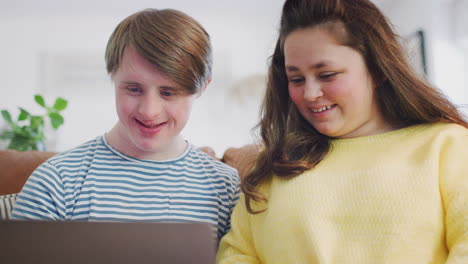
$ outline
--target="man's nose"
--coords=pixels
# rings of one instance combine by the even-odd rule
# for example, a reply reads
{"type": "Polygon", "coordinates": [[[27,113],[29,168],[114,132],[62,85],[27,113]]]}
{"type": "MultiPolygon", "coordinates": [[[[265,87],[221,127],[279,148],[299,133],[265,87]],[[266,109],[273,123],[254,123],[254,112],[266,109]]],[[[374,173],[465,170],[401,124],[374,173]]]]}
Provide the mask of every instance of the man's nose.
{"type": "Polygon", "coordinates": [[[153,94],[150,94],[150,93],[143,96],[142,100],[139,105],[139,112],[140,116],[144,118],[146,120],[151,120],[158,116],[161,112],[163,107],[164,101],[160,96],[153,94]]]}

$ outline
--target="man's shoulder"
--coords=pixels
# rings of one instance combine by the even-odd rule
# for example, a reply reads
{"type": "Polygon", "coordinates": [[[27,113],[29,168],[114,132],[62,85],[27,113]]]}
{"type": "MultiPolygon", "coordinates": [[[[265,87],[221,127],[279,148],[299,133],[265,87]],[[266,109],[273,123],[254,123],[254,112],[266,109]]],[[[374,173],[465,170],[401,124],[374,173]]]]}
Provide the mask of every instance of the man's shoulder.
{"type": "Polygon", "coordinates": [[[102,136],[99,136],[91,140],[85,142],[73,148],[58,154],[49,159],[48,162],[53,165],[58,166],[62,164],[74,164],[78,163],[87,162],[91,157],[95,156],[97,152],[107,151],[107,148],[103,141],[102,136]]]}
{"type": "Polygon", "coordinates": [[[192,147],[185,159],[189,163],[203,171],[208,171],[212,172],[216,175],[229,178],[231,180],[237,180],[238,176],[237,170],[232,167],[213,157],[193,146],[192,147]]]}

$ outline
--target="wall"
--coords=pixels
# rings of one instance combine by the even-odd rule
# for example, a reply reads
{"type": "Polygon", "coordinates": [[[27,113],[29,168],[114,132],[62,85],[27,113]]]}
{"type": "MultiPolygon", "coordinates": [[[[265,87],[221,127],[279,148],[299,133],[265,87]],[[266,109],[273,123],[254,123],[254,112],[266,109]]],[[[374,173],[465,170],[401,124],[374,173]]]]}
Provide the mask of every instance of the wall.
{"type": "MultiPolygon", "coordinates": [[[[468,45],[463,46],[460,39],[461,31],[456,29],[462,25],[458,19],[465,17],[468,10],[468,0],[415,0],[407,1],[399,0],[382,3],[381,8],[393,23],[396,29],[401,36],[407,36],[419,29],[425,30],[427,43],[426,41],[428,64],[428,80],[441,90],[456,104],[460,106],[465,106],[464,110],[468,115],[468,81],[466,74],[468,71],[467,57],[468,45]]],[[[461,28],[466,29],[466,23],[465,25],[461,28]]]]}
{"type": "MultiPolygon", "coordinates": [[[[48,145],[50,150],[63,151],[103,133],[109,130],[117,120],[114,103],[112,86],[105,72],[103,56],[107,40],[117,23],[132,12],[148,7],[164,8],[169,7],[179,9],[196,18],[210,32],[214,49],[214,73],[213,80],[205,93],[195,104],[191,119],[182,134],[195,145],[208,145],[214,147],[217,153],[221,153],[228,147],[254,142],[250,131],[257,119],[260,96],[253,98],[242,98],[250,94],[240,93],[234,99],[233,89],[246,89],[241,85],[256,76],[265,76],[267,69],[267,61],[276,37],[276,29],[282,1],[217,1],[207,0],[195,1],[134,1],[130,3],[110,1],[61,1],[46,0],[40,3],[34,1],[4,2],[0,4],[0,32],[4,41],[0,41],[0,48],[3,52],[0,68],[0,77],[3,81],[2,94],[0,98],[0,109],[16,110],[17,106],[21,106],[33,112],[42,110],[33,102],[33,95],[38,92],[44,94],[49,103],[59,95],[69,100],[69,107],[65,111],[65,125],[56,133],[52,133],[48,145]]],[[[0,126],[5,126],[2,119],[0,126]]],[[[262,89],[257,85],[254,89],[262,89]]]]}
{"type": "MultiPolygon", "coordinates": [[[[254,141],[250,129],[256,124],[261,94],[261,81],[267,70],[267,60],[273,49],[282,4],[282,0],[244,0],[230,1],[200,0],[196,1],[174,0],[95,1],[89,0],[74,1],[44,0],[40,1],[26,0],[0,1],[0,27],[2,59],[0,66],[0,77],[2,84],[0,99],[0,109],[15,110],[18,105],[33,111],[39,111],[33,101],[33,95],[41,91],[49,102],[60,94],[69,100],[69,107],[64,113],[66,122],[59,132],[51,135],[48,144],[50,150],[61,151],[66,150],[109,130],[116,121],[112,87],[104,69],[103,56],[106,42],[116,24],[129,14],[147,7],[163,8],[168,7],[179,9],[193,16],[203,24],[211,35],[214,49],[214,72],[213,81],[206,92],[195,104],[191,119],[183,133],[195,145],[208,145],[214,147],[218,155],[228,147],[243,145],[254,141]]],[[[420,28],[426,30],[429,68],[429,79],[458,104],[468,104],[468,92],[465,74],[468,70],[463,55],[464,50],[455,41],[452,18],[459,8],[453,6],[467,0],[410,0],[375,0],[391,20],[400,34],[405,36],[420,28]]],[[[6,125],[0,120],[0,129],[6,125]]]]}

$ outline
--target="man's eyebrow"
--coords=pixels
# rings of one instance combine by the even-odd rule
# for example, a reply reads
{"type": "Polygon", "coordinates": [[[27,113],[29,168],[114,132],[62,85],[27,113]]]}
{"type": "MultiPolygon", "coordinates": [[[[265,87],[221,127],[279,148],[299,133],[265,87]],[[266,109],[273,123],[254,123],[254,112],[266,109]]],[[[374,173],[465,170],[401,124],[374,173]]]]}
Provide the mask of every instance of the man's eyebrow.
{"type": "Polygon", "coordinates": [[[137,82],[131,81],[124,81],[121,83],[132,85],[136,85],[141,86],[141,84],[137,82]]]}
{"type": "MultiPolygon", "coordinates": [[[[160,89],[171,90],[176,91],[183,90],[183,89],[177,86],[161,85],[157,87],[160,89]]],[[[120,82],[126,85],[144,86],[144,85],[138,82],[134,81],[124,81],[120,82]]]]}
{"type": "Polygon", "coordinates": [[[175,90],[180,90],[180,88],[171,86],[167,86],[163,85],[164,86],[160,86],[158,87],[162,89],[175,90]]]}

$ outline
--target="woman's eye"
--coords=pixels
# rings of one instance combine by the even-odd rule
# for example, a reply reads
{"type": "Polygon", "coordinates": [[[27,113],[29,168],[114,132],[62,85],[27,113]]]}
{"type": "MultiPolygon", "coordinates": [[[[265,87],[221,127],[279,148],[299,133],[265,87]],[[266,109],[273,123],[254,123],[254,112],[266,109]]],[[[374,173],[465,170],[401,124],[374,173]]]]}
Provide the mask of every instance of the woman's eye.
{"type": "Polygon", "coordinates": [[[325,80],[330,80],[338,74],[337,72],[324,72],[326,73],[321,73],[319,76],[320,79],[325,80]]]}
{"type": "Polygon", "coordinates": [[[298,84],[304,81],[304,78],[300,77],[302,78],[291,78],[290,77],[289,82],[294,84],[298,84]]]}

